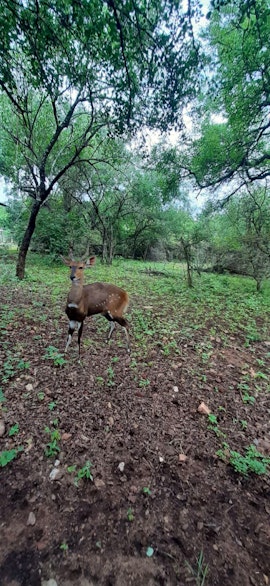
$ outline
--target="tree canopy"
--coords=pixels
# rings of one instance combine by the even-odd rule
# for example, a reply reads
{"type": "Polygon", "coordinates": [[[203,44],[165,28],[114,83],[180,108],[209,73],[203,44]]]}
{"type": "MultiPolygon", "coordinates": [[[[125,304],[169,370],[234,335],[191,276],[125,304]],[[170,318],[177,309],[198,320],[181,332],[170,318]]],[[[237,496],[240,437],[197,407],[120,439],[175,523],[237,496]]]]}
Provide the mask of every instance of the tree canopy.
{"type": "Polygon", "coordinates": [[[44,2],[3,0],[0,22],[1,46],[0,86],[1,90],[2,134],[5,146],[0,162],[2,173],[32,197],[34,201],[21,245],[17,267],[17,276],[23,277],[27,251],[35,228],[36,219],[40,209],[69,168],[87,162],[95,165],[96,138],[105,128],[107,137],[133,132],[143,125],[165,129],[178,122],[183,106],[196,90],[196,71],[198,67],[198,47],[193,35],[192,20],[197,10],[191,1],[185,11],[181,2],[174,0],[155,0],[149,4],[141,0],[93,0],[44,2]]]}
{"type": "Polygon", "coordinates": [[[270,20],[270,8],[268,0],[236,0],[213,0],[211,10],[208,16],[209,20],[207,31],[209,59],[208,88],[203,97],[200,107],[200,113],[203,121],[200,138],[194,142],[192,169],[198,182],[202,187],[220,184],[230,180],[237,180],[239,186],[247,182],[260,181],[270,176],[270,165],[269,135],[270,127],[269,115],[270,97],[270,51],[269,42],[270,20]],[[221,118],[221,122],[216,122],[217,114],[221,118]]]}

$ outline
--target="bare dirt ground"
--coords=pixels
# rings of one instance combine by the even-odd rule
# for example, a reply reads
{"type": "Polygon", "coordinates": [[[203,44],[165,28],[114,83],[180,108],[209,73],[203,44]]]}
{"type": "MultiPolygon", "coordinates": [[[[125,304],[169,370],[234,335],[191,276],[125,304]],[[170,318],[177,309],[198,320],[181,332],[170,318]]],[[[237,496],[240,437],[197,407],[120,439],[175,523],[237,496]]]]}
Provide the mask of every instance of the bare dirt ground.
{"type": "MultiPolygon", "coordinates": [[[[219,336],[211,336],[211,358],[204,363],[202,353],[197,351],[202,335],[201,329],[183,340],[179,334],[181,314],[175,326],[175,345],[168,350],[168,339],[152,337],[148,345],[146,332],[142,341],[132,339],[133,351],[129,357],[126,352],[123,333],[119,327],[109,346],[104,343],[105,320],[88,320],[83,335],[83,363],[78,365],[75,335],[66,363],[61,366],[45,356],[48,346],[64,347],[67,330],[67,321],[63,311],[65,295],[61,296],[57,313],[49,298],[40,299],[30,287],[22,289],[15,286],[1,290],[2,317],[5,322],[1,335],[2,388],[5,398],[2,416],[5,422],[5,433],[0,439],[0,451],[24,446],[17,458],[1,469],[0,528],[0,586],[97,586],[154,586],[158,585],[263,586],[270,584],[270,492],[269,475],[242,477],[215,454],[224,441],[242,453],[245,447],[254,441],[262,453],[269,456],[269,393],[256,390],[258,359],[269,367],[269,337],[246,346],[240,334],[229,335],[225,346],[219,336]],[[222,434],[209,428],[208,418],[197,411],[202,400],[216,416],[222,434]],[[249,378],[249,394],[256,398],[254,404],[244,403],[238,383],[249,378]],[[91,462],[92,479],[82,478],[76,483],[76,473],[84,467],[87,461],[91,462]],[[55,437],[60,451],[50,458],[45,452],[55,437]],[[7,308],[12,302],[18,310],[8,319],[7,308]],[[13,359],[17,352],[23,362],[18,365],[13,359]],[[18,422],[18,432],[9,433],[18,422]],[[34,317],[44,313],[45,319],[34,317]]],[[[152,306],[147,309],[155,321],[159,319],[157,308],[152,306]]],[[[140,297],[132,302],[143,311],[145,301],[140,297]]],[[[207,336],[213,325],[210,320],[204,329],[207,336]]]]}

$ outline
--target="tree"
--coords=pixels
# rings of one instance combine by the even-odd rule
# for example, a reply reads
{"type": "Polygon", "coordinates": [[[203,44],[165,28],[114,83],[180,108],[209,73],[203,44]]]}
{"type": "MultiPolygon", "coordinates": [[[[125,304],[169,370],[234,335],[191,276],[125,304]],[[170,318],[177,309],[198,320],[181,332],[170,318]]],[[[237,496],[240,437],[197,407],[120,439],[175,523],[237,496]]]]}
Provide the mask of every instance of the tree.
{"type": "Polygon", "coordinates": [[[270,154],[269,145],[270,123],[269,117],[270,95],[270,48],[269,44],[270,24],[270,8],[268,0],[212,0],[212,8],[208,16],[210,21],[206,34],[209,42],[209,56],[211,72],[208,84],[208,91],[204,92],[199,111],[202,121],[200,138],[194,141],[191,169],[200,187],[215,186],[232,180],[231,192],[247,183],[253,183],[268,178],[270,174],[270,154]],[[217,114],[222,121],[217,123],[217,114]]]}
{"type": "Polygon", "coordinates": [[[143,256],[147,246],[160,237],[160,228],[157,223],[162,222],[160,215],[165,196],[164,189],[166,183],[162,174],[153,169],[144,168],[141,157],[127,149],[123,142],[114,140],[111,144],[107,141],[96,150],[96,157],[99,156],[100,162],[96,164],[95,168],[85,165],[80,168],[80,173],[68,172],[61,184],[63,190],[73,199],[80,203],[80,212],[84,218],[88,234],[94,230],[99,231],[102,250],[102,261],[111,264],[115,253],[134,256],[143,256]]]}
{"type": "Polygon", "coordinates": [[[211,262],[213,268],[219,272],[229,272],[247,275],[255,279],[257,291],[261,291],[262,280],[270,274],[270,203],[269,192],[264,188],[257,188],[249,187],[230,199],[226,206],[222,210],[206,211],[206,218],[208,222],[208,241],[210,248],[208,258],[211,262]]]}
{"type": "Polygon", "coordinates": [[[179,240],[179,251],[186,264],[187,278],[187,284],[189,288],[193,288],[193,273],[196,263],[196,256],[198,248],[202,246],[202,242],[206,240],[206,236],[204,222],[193,218],[190,214],[182,212],[181,225],[181,234],[179,240]]]}
{"type": "Polygon", "coordinates": [[[19,278],[24,276],[26,257],[40,209],[68,170],[83,163],[95,164],[95,137],[106,127],[106,136],[134,132],[143,124],[151,128],[158,127],[163,130],[176,123],[186,102],[196,90],[195,70],[198,64],[198,48],[193,37],[192,18],[197,11],[189,0],[187,13],[183,11],[178,0],[155,0],[149,4],[141,0],[82,0],[78,2],[57,0],[47,2],[2,0],[0,21],[1,44],[0,53],[0,82],[3,118],[2,132],[5,136],[5,148],[0,163],[4,175],[32,198],[32,205],[27,226],[20,247],[16,271],[19,278]]]}

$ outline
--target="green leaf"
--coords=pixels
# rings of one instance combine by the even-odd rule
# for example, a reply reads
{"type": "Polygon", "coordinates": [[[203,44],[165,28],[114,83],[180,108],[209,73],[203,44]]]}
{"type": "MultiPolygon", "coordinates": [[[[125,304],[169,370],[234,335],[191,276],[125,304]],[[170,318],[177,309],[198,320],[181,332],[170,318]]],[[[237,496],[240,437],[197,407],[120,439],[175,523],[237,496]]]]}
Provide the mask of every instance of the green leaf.
{"type": "Polygon", "coordinates": [[[18,433],[19,431],[19,424],[17,423],[11,427],[8,434],[10,437],[18,433]]]}

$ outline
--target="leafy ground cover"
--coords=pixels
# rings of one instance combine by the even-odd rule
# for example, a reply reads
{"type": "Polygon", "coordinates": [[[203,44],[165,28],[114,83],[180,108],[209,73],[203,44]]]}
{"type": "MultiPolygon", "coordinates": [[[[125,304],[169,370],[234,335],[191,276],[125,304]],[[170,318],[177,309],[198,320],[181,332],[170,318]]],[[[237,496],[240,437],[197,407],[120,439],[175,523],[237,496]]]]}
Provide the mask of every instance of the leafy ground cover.
{"type": "Polygon", "coordinates": [[[69,283],[67,269],[33,255],[29,262],[26,281],[18,282],[14,277],[14,260],[6,258],[1,270],[0,427],[1,500],[0,583],[4,586],[38,586],[47,584],[88,586],[165,585],[267,586],[270,582],[269,463],[270,452],[269,415],[270,338],[269,333],[269,289],[266,282],[262,294],[256,294],[253,280],[236,277],[207,275],[196,276],[194,290],[186,289],[182,266],[176,264],[147,264],[117,260],[110,269],[99,264],[86,274],[86,281],[105,280],[123,286],[130,294],[129,318],[132,348],[131,356],[127,356],[123,332],[118,327],[109,345],[103,342],[108,325],[102,317],[87,320],[83,336],[82,361],[79,365],[75,335],[67,357],[63,353],[67,332],[67,320],[64,309],[69,283]]]}

